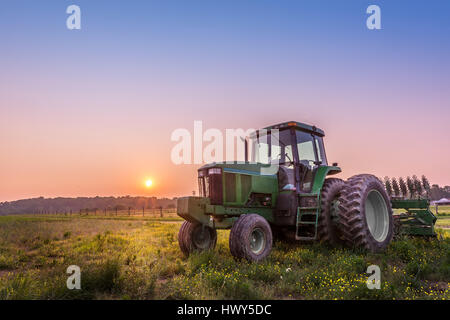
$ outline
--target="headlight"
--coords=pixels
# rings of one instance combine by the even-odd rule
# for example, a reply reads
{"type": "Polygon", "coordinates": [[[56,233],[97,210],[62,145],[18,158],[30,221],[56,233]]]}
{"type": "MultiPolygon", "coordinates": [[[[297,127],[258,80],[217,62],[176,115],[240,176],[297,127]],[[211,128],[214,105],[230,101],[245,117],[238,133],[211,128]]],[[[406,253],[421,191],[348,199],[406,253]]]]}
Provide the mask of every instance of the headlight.
{"type": "Polygon", "coordinates": [[[212,168],[208,170],[208,174],[210,175],[215,174],[221,174],[221,169],[219,168],[212,168]]]}

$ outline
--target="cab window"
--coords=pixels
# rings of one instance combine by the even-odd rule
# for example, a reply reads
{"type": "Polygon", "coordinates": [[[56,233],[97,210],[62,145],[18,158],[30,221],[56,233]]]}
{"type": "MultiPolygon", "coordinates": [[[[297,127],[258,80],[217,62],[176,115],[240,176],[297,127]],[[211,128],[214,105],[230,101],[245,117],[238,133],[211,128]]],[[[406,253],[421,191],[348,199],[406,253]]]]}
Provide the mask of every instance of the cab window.
{"type": "Polygon", "coordinates": [[[269,136],[263,136],[255,137],[251,138],[252,154],[252,161],[267,164],[271,161],[273,163],[279,163],[283,165],[291,164],[294,159],[292,150],[290,130],[284,130],[279,132],[278,136],[269,134],[271,143],[271,154],[269,158],[269,144],[268,146],[269,136]]]}
{"type": "Polygon", "coordinates": [[[299,157],[299,161],[304,164],[309,166],[312,167],[316,164],[313,163],[317,160],[316,159],[314,148],[314,139],[313,135],[310,134],[305,132],[299,131],[297,131],[297,146],[299,157]]]}
{"type": "Polygon", "coordinates": [[[315,137],[316,146],[319,160],[319,162],[320,160],[322,165],[328,165],[324,147],[323,141],[322,137],[315,137]]]}

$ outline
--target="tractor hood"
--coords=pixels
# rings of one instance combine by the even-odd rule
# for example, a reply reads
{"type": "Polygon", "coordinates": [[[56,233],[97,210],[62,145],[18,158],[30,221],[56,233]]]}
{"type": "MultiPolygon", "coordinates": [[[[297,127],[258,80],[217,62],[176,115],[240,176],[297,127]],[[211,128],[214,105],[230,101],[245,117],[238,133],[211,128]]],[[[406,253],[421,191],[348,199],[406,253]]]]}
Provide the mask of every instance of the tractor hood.
{"type": "Polygon", "coordinates": [[[271,166],[268,164],[258,163],[244,162],[234,161],[234,162],[231,161],[227,162],[215,162],[207,164],[198,169],[200,171],[207,169],[214,168],[220,168],[224,171],[244,174],[259,175],[261,174],[261,168],[268,168],[271,166]]]}

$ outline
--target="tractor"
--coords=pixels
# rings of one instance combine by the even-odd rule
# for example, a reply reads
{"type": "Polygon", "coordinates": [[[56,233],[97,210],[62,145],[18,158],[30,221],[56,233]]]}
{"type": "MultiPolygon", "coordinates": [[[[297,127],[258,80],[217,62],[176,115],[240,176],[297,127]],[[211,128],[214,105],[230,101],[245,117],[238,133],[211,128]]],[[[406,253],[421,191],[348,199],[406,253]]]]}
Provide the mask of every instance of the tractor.
{"type": "Polygon", "coordinates": [[[179,230],[178,239],[181,250],[186,256],[193,252],[213,249],[217,241],[217,229],[231,229],[229,237],[229,247],[232,255],[237,259],[259,262],[270,254],[274,240],[304,242],[319,241],[332,245],[341,245],[360,248],[373,252],[383,251],[392,240],[395,228],[409,234],[434,235],[435,218],[428,208],[428,200],[394,200],[390,198],[383,183],[376,176],[369,174],[354,175],[345,181],[331,176],[338,174],[341,170],[337,163],[328,164],[323,140],[325,131],[313,126],[298,122],[290,121],[256,131],[245,139],[245,161],[224,162],[207,164],[198,169],[199,195],[177,198],[177,214],[185,220],[179,230]],[[393,213],[393,208],[407,210],[395,219],[393,213]]]}

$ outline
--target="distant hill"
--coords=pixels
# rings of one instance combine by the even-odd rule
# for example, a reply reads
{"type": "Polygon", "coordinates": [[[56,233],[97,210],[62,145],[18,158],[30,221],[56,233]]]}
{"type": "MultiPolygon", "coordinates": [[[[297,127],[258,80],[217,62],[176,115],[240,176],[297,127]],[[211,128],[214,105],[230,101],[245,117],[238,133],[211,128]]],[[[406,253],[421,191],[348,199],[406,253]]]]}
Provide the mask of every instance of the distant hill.
{"type": "Polygon", "coordinates": [[[141,209],[145,206],[145,209],[160,208],[174,208],[176,205],[176,198],[170,199],[166,198],[146,197],[137,197],[126,196],[122,197],[88,197],[66,198],[61,197],[55,198],[47,198],[41,197],[0,203],[0,215],[20,214],[49,213],[78,212],[81,210],[101,210],[105,209],[112,210],[116,209],[121,210],[130,208],[141,209]]]}

